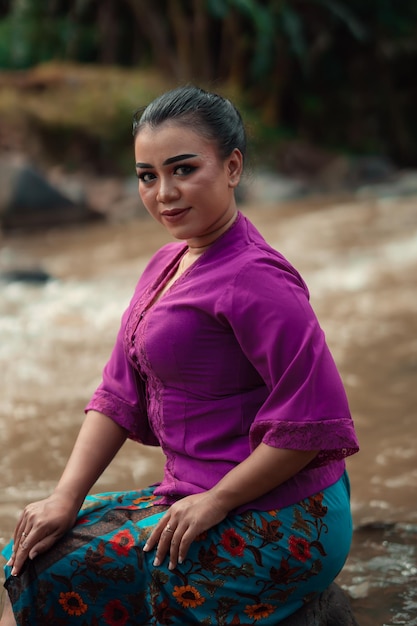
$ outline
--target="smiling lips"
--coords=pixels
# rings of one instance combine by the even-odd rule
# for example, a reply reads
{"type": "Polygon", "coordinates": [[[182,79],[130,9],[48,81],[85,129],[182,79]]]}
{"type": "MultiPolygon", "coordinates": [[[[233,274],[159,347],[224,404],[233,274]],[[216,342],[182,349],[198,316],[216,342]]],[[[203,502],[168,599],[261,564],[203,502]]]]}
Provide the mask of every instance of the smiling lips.
{"type": "Polygon", "coordinates": [[[177,218],[179,218],[185,214],[189,209],[189,207],[185,208],[176,208],[169,210],[165,210],[161,212],[161,215],[165,218],[171,220],[177,218]]]}

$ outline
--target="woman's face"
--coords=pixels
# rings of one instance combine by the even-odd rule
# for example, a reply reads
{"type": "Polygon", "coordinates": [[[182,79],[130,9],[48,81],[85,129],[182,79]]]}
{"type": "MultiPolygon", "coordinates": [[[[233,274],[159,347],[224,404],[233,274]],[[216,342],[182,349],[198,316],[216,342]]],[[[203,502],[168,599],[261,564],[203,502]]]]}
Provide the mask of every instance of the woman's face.
{"type": "Polygon", "coordinates": [[[152,217],[163,225],[177,239],[185,240],[193,247],[203,247],[215,240],[236,214],[234,190],[239,181],[242,169],[242,156],[239,150],[234,150],[230,156],[223,160],[219,157],[216,144],[182,124],[166,122],[155,128],[146,126],[141,129],[135,139],[135,153],[136,169],[139,180],[139,194],[146,208],[152,217]]]}

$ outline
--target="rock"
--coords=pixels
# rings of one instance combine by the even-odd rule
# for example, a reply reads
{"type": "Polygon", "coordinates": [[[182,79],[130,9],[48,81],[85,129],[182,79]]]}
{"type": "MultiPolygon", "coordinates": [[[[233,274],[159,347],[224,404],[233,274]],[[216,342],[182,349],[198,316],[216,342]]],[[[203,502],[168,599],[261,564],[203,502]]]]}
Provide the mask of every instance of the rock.
{"type": "Polygon", "coordinates": [[[417,171],[409,170],[400,171],[394,176],[390,180],[376,184],[366,184],[358,187],[357,194],[357,198],[367,198],[371,197],[386,198],[411,197],[417,196],[417,171]]]}
{"type": "Polygon", "coordinates": [[[125,178],[127,179],[113,177],[103,178],[101,177],[97,178],[90,176],[84,181],[87,198],[89,199],[89,205],[93,207],[103,215],[110,222],[114,223],[128,221],[137,217],[149,217],[149,215],[140,199],[138,191],[138,180],[136,176],[125,178]]]}
{"type": "Polygon", "coordinates": [[[317,598],[304,606],[291,616],[280,622],[280,626],[359,626],[353,614],[348,597],[336,583],[333,583],[317,598]]]}
{"type": "Polygon", "coordinates": [[[45,283],[52,279],[51,275],[42,269],[34,268],[29,268],[25,269],[12,269],[5,271],[0,271],[0,281],[8,283],[13,282],[21,282],[40,285],[45,283]]]}
{"type": "Polygon", "coordinates": [[[243,202],[267,204],[274,204],[281,201],[296,199],[305,196],[308,191],[308,187],[303,182],[275,172],[267,171],[258,171],[248,181],[244,181],[240,186],[239,192],[238,201],[243,202]]]}
{"type": "Polygon", "coordinates": [[[393,180],[396,174],[396,167],[389,159],[383,156],[376,155],[374,156],[367,156],[357,157],[353,159],[352,176],[352,181],[356,186],[378,184],[393,180]]]}
{"type": "Polygon", "coordinates": [[[38,171],[30,164],[16,160],[0,159],[0,224],[4,230],[16,228],[22,229],[83,222],[98,218],[100,214],[90,209],[86,204],[75,202],[55,187],[38,171]]]}
{"type": "MultiPolygon", "coordinates": [[[[362,187],[371,188],[375,186],[391,184],[397,173],[397,168],[389,159],[380,155],[356,156],[349,156],[324,149],[319,146],[298,140],[296,141],[282,142],[278,155],[277,169],[281,174],[305,184],[307,192],[311,194],[321,194],[355,192],[362,187]]],[[[412,181],[408,181],[408,187],[413,186],[412,181]]]]}

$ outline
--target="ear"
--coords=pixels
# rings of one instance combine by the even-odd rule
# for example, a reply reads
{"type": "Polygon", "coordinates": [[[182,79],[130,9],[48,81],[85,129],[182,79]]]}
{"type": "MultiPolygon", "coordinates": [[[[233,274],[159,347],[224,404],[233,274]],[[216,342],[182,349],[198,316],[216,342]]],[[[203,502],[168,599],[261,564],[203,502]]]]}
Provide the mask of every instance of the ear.
{"type": "Polygon", "coordinates": [[[236,188],[240,181],[243,169],[243,158],[242,154],[239,149],[235,148],[229,156],[226,162],[228,177],[229,175],[229,187],[236,188]]]}

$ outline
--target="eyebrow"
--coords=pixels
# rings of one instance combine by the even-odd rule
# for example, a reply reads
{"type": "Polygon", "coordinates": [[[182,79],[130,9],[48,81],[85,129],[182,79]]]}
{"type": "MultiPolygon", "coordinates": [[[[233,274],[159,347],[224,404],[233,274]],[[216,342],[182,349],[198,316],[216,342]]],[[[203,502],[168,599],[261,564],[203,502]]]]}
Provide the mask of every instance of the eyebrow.
{"type": "MultiPolygon", "coordinates": [[[[164,166],[167,165],[180,161],[198,156],[197,154],[193,154],[189,153],[191,154],[182,154],[167,158],[163,163],[164,166]]],[[[137,162],[136,165],[137,168],[152,168],[155,167],[151,164],[147,163],[137,162]]]]}

